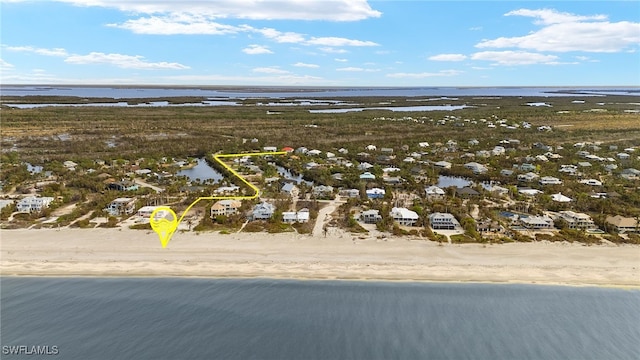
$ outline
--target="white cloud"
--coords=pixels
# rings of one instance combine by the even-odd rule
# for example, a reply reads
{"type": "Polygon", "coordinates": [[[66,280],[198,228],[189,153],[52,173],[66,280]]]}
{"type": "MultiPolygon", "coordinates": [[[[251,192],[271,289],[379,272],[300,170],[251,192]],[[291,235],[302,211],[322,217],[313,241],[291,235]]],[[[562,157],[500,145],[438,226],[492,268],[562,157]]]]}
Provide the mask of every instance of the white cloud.
{"type": "Polygon", "coordinates": [[[550,9],[535,10],[521,9],[504,14],[509,17],[515,15],[533,17],[537,19],[534,23],[544,26],[539,30],[523,36],[511,37],[501,37],[490,40],[484,40],[477,44],[477,48],[517,48],[529,50],[561,52],[579,51],[588,52],[618,52],[627,50],[631,47],[640,45],[640,23],[624,21],[614,23],[607,21],[604,15],[583,16],[560,12],[550,9]]]}
{"type": "Polygon", "coordinates": [[[298,62],[292,65],[296,67],[314,68],[319,68],[319,65],[315,64],[306,63],[298,62]]]}
{"type": "Polygon", "coordinates": [[[39,55],[65,57],[69,55],[66,50],[62,48],[54,48],[50,49],[44,48],[38,48],[31,46],[3,46],[3,50],[4,49],[8,51],[19,52],[23,52],[34,53],[39,55]]]}
{"type": "Polygon", "coordinates": [[[265,54],[271,54],[274,52],[268,49],[268,47],[254,44],[253,44],[251,45],[250,45],[246,48],[242,50],[245,53],[250,55],[265,54]]]}
{"type": "Polygon", "coordinates": [[[559,58],[554,55],[549,55],[520,51],[486,51],[472,54],[471,59],[476,60],[491,61],[495,64],[500,65],[520,65],[543,64],[559,64],[557,60],[559,58]]]}
{"type": "Polygon", "coordinates": [[[171,35],[182,34],[186,34],[190,35],[194,34],[215,35],[233,34],[247,30],[247,28],[242,26],[234,26],[222,24],[215,22],[198,15],[177,14],[173,14],[169,16],[160,16],[144,17],[132,20],[128,20],[121,24],[107,24],[107,26],[129,30],[134,33],[141,34],[171,35]]]}
{"type": "Polygon", "coordinates": [[[326,46],[331,47],[354,46],[378,46],[379,44],[369,41],[356,40],[338,37],[314,37],[306,41],[307,44],[314,45],[326,46]]]}
{"type": "Polygon", "coordinates": [[[223,0],[207,1],[185,0],[165,0],[161,1],[153,0],[57,0],[81,6],[95,6],[115,8],[125,12],[148,14],[185,13],[198,14],[212,18],[223,18],[265,20],[318,20],[341,21],[354,21],[380,17],[382,13],[371,8],[366,0],[280,0],[276,1],[270,0],[223,0]]]}
{"type": "Polygon", "coordinates": [[[416,79],[434,77],[446,77],[459,75],[463,73],[462,71],[454,70],[443,70],[438,72],[432,73],[434,72],[411,73],[391,73],[386,75],[387,77],[398,78],[414,78],[416,79]]]}
{"type": "Polygon", "coordinates": [[[7,62],[2,59],[0,59],[0,70],[4,71],[13,69],[14,67],[15,66],[7,62]]]}
{"type": "Polygon", "coordinates": [[[334,58],[335,61],[340,62],[348,62],[348,59],[340,58],[334,58]]]}
{"type": "Polygon", "coordinates": [[[572,22],[577,22],[589,20],[606,20],[608,16],[602,15],[582,16],[564,12],[559,12],[553,9],[539,9],[535,10],[525,9],[521,9],[507,12],[504,16],[519,16],[532,17],[538,19],[533,23],[545,25],[572,22]]]}
{"type": "Polygon", "coordinates": [[[263,28],[265,29],[254,30],[260,33],[264,36],[270,39],[280,43],[304,43],[305,39],[304,35],[299,33],[291,32],[281,32],[277,30],[269,28],[263,28]]]}
{"type": "Polygon", "coordinates": [[[348,51],[344,49],[338,49],[330,47],[323,47],[318,49],[321,51],[327,53],[331,53],[340,54],[347,53],[348,51]]]}
{"type": "Polygon", "coordinates": [[[251,71],[258,73],[275,74],[288,74],[291,72],[284,70],[280,69],[276,67],[258,67],[260,68],[255,68],[251,71]]]}
{"type": "Polygon", "coordinates": [[[149,62],[145,60],[143,56],[137,55],[133,56],[113,53],[109,54],[98,52],[92,52],[86,55],[71,55],[64,60],[65,62],[73,64],[108,64],[116,66],[120,68],[133,69],[153,70],[164,69],[187,69],[190,67],[174,62],[149,62]]]}
{"type": "Polygon", "coordinates": [[[467,56],[462,54],[437,54],[439,55],[435,55],[428,58],[429,60],[438,61],[460,61],[464,60],[468,57],[467,56]]]}
{"type": "Polygon", "coordinates": [[[357,67],[343,67],[345,68],[340,68],[336,69],[336,71],[353,72],[377,72],[381,70],[377,69],[363,68],[357,67]]]}

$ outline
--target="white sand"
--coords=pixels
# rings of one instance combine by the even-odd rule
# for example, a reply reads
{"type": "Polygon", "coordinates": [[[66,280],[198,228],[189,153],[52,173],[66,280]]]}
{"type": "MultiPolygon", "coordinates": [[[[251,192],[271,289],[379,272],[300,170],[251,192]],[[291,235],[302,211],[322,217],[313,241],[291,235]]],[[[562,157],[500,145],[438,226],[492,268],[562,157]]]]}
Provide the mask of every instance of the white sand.
{"type": "Polygon", "coordinates": [[[390,238],[385,241],[373,238],[357,239],[346,233],[335,233],[326,238],[291,233],[274,235],[265,233],[221,235],[215,232],[196,233],[192,232],[176,233],[166,249],[162,249],[156,234],[150,231],[124,229],[41,229],[1,230],[0,269],[3,276],[22,275],[45,276],[147,276],[256,277],[310,279],[340,279],[473,282],[501,282],[640,287],[640,246],[622,245],[608,245],[588,246],[577,244],[540,242],[497,245],[442,245],[424,240],[404,238],[390,238]]]}

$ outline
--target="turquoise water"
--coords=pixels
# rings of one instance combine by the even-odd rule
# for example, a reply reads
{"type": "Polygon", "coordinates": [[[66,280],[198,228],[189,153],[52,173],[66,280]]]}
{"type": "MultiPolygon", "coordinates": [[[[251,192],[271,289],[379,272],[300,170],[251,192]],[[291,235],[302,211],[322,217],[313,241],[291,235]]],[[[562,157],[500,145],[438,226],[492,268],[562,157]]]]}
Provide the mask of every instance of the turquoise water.
{"type": "MultiPolygon", "coordinates": [[[[640,290],[519,285],[357,282],[323,281],[121,278],[1,278],[1,342],[3,346],[55,346],[61,359],[638,359],[640,351],[640,290]]],[[[21,358],[4,354],[3,359],[21,358]]]]}

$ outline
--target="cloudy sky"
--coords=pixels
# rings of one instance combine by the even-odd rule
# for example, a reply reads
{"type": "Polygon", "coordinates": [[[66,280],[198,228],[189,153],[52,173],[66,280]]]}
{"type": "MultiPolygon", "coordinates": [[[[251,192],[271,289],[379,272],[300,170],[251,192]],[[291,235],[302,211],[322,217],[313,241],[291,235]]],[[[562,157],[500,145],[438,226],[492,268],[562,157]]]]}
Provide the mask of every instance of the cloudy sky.
{"type": "Polygon", "coordinates": [[[640,7],[636,1],[476,1],[306,0],[61,0],[55,1],[1,0],[0,72],[2,84],[141,84],[343,86],[529,86],[640,85],[640,7]]]}

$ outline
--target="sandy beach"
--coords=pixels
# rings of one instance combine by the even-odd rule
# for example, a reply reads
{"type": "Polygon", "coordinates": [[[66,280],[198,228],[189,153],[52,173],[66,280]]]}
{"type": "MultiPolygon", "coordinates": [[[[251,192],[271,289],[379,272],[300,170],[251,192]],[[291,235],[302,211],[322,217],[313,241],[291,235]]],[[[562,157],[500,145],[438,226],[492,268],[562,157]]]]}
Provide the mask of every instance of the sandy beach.
{"type": "Polygon", "coordinates": [[[467,244],[462,245],[442,244],[419,239],[401,238],[378,239],[371,237],[358,238],[347,233],[337,232],[324,237],[294,234],[243,233],[224,235],[213,232],[196,233],[190,232],[176,233],[167,248],[162,248],[156,234],[150,231],[125,229],[46,229],[1,230],[1,272],[3,276],[143,276],[166,277],[261,277],[270,278],[473,282],[524,283],[640,287],[640,246],[622,245],[587,246],[579,244],[538,242],[495,245],[467,244]]]}

